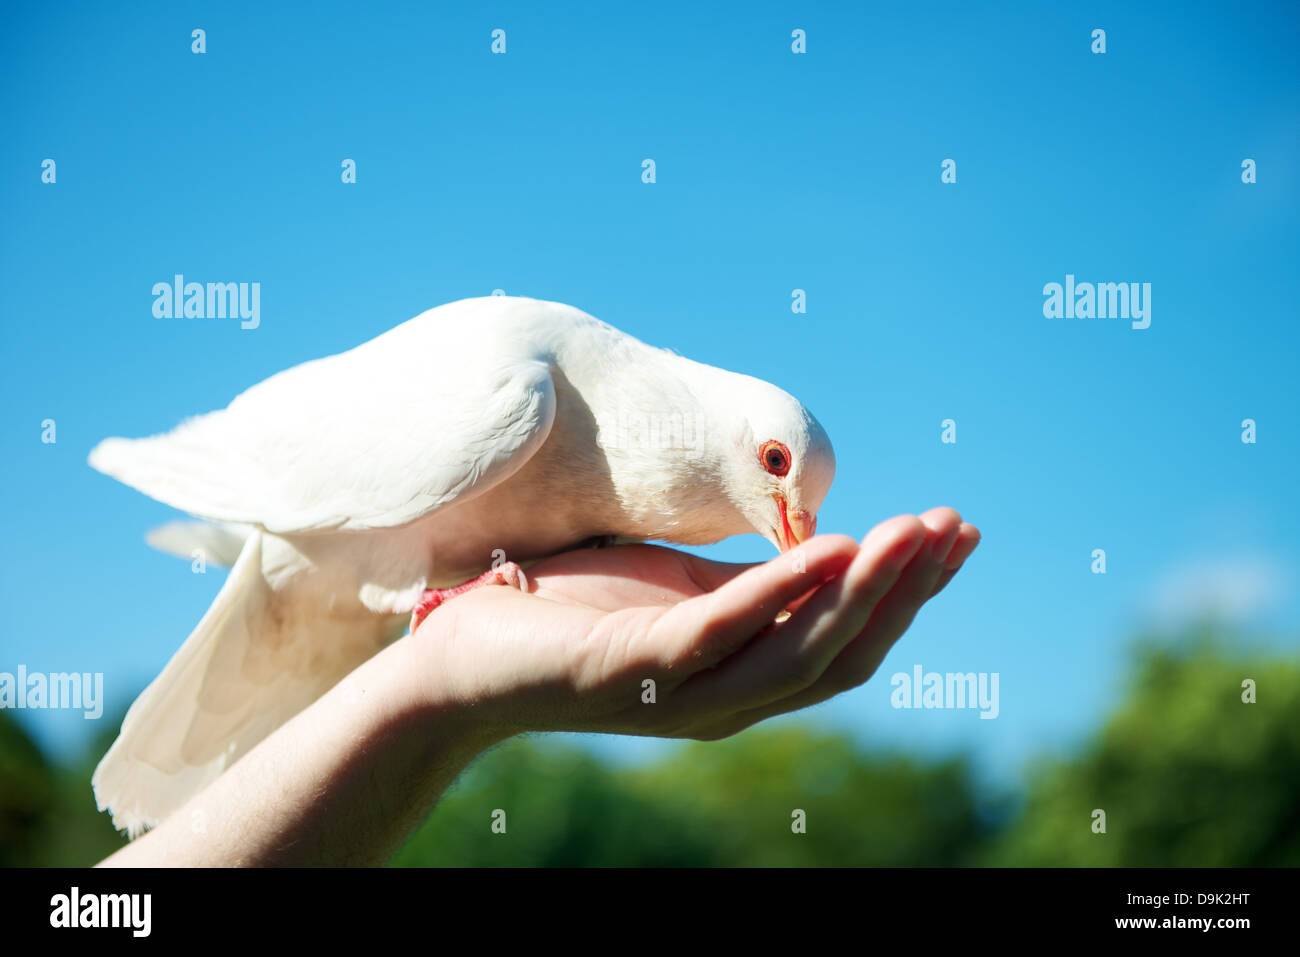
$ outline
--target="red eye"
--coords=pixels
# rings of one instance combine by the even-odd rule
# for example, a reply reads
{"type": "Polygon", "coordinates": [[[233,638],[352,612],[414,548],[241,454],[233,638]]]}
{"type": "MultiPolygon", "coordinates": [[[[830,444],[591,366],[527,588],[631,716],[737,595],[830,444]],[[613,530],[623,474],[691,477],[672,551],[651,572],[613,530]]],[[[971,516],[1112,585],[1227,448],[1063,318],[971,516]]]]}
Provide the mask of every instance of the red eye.
{"type": "Polygon", "coordinates": [[[788,448],[782,443],[775,440],[769,440],[760,447],[759,454],[760,461],[768,472],[779,477],[786,476],[792,463],[788,448]]]}

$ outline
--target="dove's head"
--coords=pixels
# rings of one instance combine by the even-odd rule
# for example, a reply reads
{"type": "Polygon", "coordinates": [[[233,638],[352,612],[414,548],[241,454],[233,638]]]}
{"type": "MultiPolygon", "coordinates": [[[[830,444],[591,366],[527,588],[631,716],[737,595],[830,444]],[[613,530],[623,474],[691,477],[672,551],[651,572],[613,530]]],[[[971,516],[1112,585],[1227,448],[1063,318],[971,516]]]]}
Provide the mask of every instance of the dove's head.
{"type": "Polygon", "coordinates": [[[835,472],[835,457],[826,431],[805,407],[789,394],[761,380],[738,377],[744,380],[734,397],[743,411],[724,476],[728,497],[752,527],[784,552],[815,534],[818,511],[830,487],[835,472]]]}

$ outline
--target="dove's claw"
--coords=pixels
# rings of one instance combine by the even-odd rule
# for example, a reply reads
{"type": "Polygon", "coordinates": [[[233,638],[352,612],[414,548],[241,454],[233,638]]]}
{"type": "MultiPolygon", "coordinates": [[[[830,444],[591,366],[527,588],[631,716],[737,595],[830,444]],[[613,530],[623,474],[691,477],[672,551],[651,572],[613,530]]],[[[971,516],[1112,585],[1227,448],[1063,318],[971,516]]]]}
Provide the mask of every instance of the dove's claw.
{"type": "Polygon", "coordinates": [[[517,588],[524,593],[528,593],[529,585],[523,569],[516,562],[507,562],[495,568],[490,569],[479,576],[454,587],[442,589],[426,589],[412,611],[409,630],[412,635],[430,613],[450,598],[484,585],[506,585],[517,588]]]}

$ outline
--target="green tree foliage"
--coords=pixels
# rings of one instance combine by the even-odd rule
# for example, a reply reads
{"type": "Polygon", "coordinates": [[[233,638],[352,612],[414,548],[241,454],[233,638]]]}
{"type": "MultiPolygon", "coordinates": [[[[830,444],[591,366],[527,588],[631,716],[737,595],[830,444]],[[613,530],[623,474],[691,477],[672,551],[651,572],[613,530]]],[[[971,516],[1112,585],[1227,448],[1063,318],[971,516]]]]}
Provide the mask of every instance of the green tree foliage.
{"type": "Polygon", "coordinates": [[[107,815],[98,813],[89,783],[95,765],[115,737],[120,723],[110,723],[90,744],[85,753],[71,766],[51,765],[11,715],[0,709],[0,866],[86,866],[98,862],[124,844],[124,840],[112,827],[107,815]]]}
{"type": "Polygon", "coordinates": [[[1204,636],[1179,647],[1165,643],[1139,649],[1131,688],[1123,703],[1075,760],[1042,763],[1031,775],[1023,809],[987,861],[1007,865],[1120,866],[1267,866],[1300,864],[1300,665],[1286,661],[1229,652],[1204,636]],[[1255,682],[1257,703],[1243,703],[1243,681],[1255,682]],[[1105,811],[1105,834],[1092,831],[1093,812],[1105,811]]]}
{"type": "Polygon", "coordinates": [[[805,727],[789,725],[772,730],[756,728],[721,743],[689,745],[670,761],[631,775],[638,788],[663,807],[674,807],[678,819],[699,818],[705,820],[712,846],[725,864],[746,866],[959,865],[967,862],[986,839],[990,827],[979,818],[972,776],[964,759],[933,761],[865,750],[843,735],[820,733],[805,727]],[[806,825],[802,833],[793,831],[797,810],[806,825]]]}
{"type": "MultiPolygon", "coordinates": [[[[616,767],[547,737],[520,737],[494,749],[476,761],[394,858],[394,865],[547,866],[698,865],[1259,865],[1300,865],[1300,664],[1195,637],[1138,649],[1130,685],[1116,710],[1074,756],[1058,757],[1032,768],[1023,794],[1010,797],[980,793],[966,760],[919,758],[865,749],[847,737],[791,723],[756,728],[724,742],[688,744],[649,767],[616,767]],[[1255,682],[1257,703],[1242,703],[1244,680],[1255,682]],[[1106,833],[1093,833],[1094,809],[1106,812],[1106,833]],[[806,833],[792,830],[796,809],[806,815],[806,833]],[[505,834],[493,832],[496,811],[504,811],[505,834]]],[[[0,710],[0,865],[88,865],[110,854],[123,840],[94,806],[89,774],[117,731],[110,723],[74,767],[50,763],[11,716],[0,710]]]]}
{"type": "Polygon", "coordinates": [[[51,767],[35,744],[7,712],[0,710],[0,866],[14,866],[28,863],[36,859],[41,843],[41,825],[53,801],[55,769],[51,767]]]}
{"type": "Polygon", "coordinates": [[[724,742],[688,745],[666,761],[641,769],[613,769],[574,749],[526,740],[509,742],[479,760],[394,859],[398,865],[513,865],[520,866],[961,864],[980,848],[986,827],[979,822],[967,769],[963,761],[926,762],[865,752],[843,737],[788,725],[780,730],[754,729],[724,742]],[[793,831],[796,809],[806,815],[806,834],[793,831]],[[505,833],[493,832],[494,813],[505,812],[505,833]]]}
{"type": "Polygon", "coordinates": [[[625,776],[577,749],[521,738],[505,743],[479,759],[397,855],[394,863],[406,866],[443,865],[615,865],[633,862],[649,865],[669,865],[719,862],[706,831],[695,822],[680,822],[671,808],[662,807],[632,787],[625,776]],[[492,834],[493,814],[504,810],[505,834],[492,834]]]}

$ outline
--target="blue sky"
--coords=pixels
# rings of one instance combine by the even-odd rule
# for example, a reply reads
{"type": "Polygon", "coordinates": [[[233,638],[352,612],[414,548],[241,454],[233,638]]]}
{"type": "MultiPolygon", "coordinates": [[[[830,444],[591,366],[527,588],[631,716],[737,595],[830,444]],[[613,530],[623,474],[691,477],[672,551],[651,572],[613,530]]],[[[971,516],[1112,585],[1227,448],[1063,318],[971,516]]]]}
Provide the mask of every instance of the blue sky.
{"type": "MultiPolygon", "coordinates": [[[[349,348],[436,304],[496,290],[569,302],[656,345],[774,382],[803,399],[831,433],[840,467],[819,528],[860,535],[888,515],[950,504],[983,529],[984,544],[956,583],[920,617],[873,682],[812,714],[875,743],[928,751],[970,747],[990,774],[1011,772],[1032,754],[1070,746],[1113,704],[1127,677],[1125,650],[1139,626],[1177,621],[1217,598],[1244,632],[1294,651],[1300,631],[1296,262],[1300,261],[1300,73],[1295,6],[1071,4],[737,5],[733,7],[497,4],[460,12],[417,3],[268,8],[260,4],[12,4],[0,45],[5,136],[0,141],[1,484],[9,506],[0,575],[0,670],[103,671],[110,708],[123,705],[159,670],[200,617],[224,577],[149,550],[142,535],[175,513],[89,469],[85,455],[101,437],[158,433],[291,364],[349,348]],[[891,709],[888,675],[919,663],[927,670],[999,672],[1001,715],[891,709]],[[179,272],[194,280],[261,282],[261,326],[153,318],[151,287],[179,272]],[[1043,317],[1044,284],[1077,280],[1152,283],[1152,326],[1043,317]],[[1107,550],[1107,575],[1090,573],[1092,549],[1107,550]],[[790,312],[794,288],[807,290],[807,315],[790,312]],[[207,53],[190,53],[192,29],[206,29],[207,53]],[[940,443],[941,421],[957,421],[957,444],[940,443]],[[1245,417],[1258,421],[1258,443],[1240,442],[1245,417]],[[792,29],[807,31],[807,54],[791,53],[792,29]],[[490,53],[492,29],[506,30],[507,53],[490,53]],[[1258,183],[1241,183],[1242,159],[1256,160],[1258,183]],[[339,182],[344,158],[357,161],[357,183],[339,182]],[[1106,29],[1107,52],[1090,52],[1092,29],[1106,29]],[[943,160],[957,162],[957,183],[940,183],[943,160]],[[56,420],[57,443],[41,443],[41,422],[56,420]],[[41,183],[43,159],[57,161],[57,182],[41,183]],[[644,158],[656,160],[657,183],[640,181],[644,158]]],[[[23,719],[42,742],[67,754],[94,729],[77,714],[29,711],[23,719]]],[[[768,543],[749,535],[705,551],[732,560],[769,558],[768,543]]],[[[637,757],[654,745],[602,738],[602,752],[637,757]]]]}

